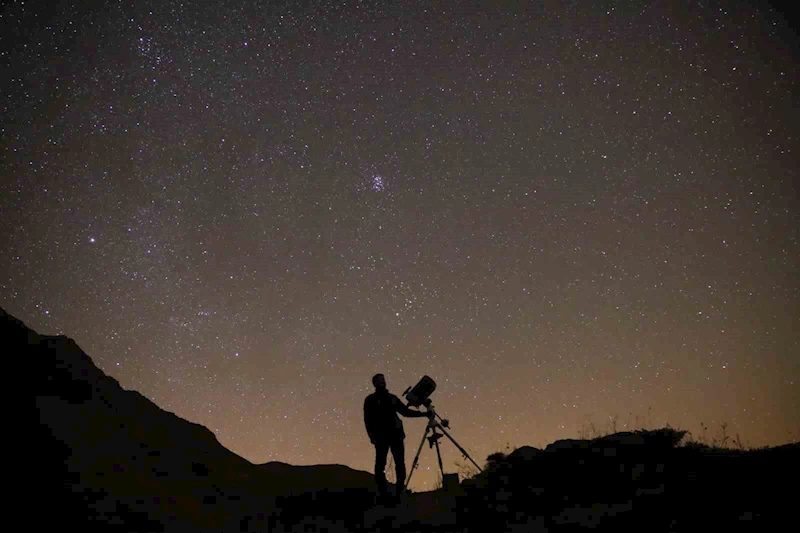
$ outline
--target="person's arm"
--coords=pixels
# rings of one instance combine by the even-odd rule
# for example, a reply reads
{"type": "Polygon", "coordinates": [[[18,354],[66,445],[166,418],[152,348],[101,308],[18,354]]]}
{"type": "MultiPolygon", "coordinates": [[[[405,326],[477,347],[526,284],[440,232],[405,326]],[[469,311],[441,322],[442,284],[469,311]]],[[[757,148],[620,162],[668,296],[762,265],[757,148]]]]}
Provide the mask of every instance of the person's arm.
{"type": "Polygon", "coordinates": [[[411,409],[395,396],[395,403],[396,411],[406,417],[427,417],[428,413],[411,409]]]}
{"type": "Polygon", "coordinates": [[[371,442],[375,442],[374,436],[371,430],[371,423],[372,419],[370,410],[371,411],[368,400],[370,399],[367,397],[364,402],[364,421],[366,430],[371,442]]]}

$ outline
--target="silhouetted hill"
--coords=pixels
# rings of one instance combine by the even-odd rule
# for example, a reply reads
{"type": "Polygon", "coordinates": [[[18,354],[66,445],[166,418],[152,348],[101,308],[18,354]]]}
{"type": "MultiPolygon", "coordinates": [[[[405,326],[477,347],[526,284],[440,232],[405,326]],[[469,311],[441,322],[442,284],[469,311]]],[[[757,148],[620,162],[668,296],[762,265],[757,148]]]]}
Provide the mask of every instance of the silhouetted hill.
{"type": "Polygon", "coordinates": [[[307,492],[327,490],[332,491],[341,491],[347,489],[367,489],[372,490],[375,486],[375,479],[373,474],[353,469],[347,466],[335,464],[323,465],[292,465],[285,463],[274,461],[259,465],[263,472],[269,475],[271,479],[280,484],[283,490],[281,494],[301,494],[307,492]]]}
{"type": "Polygon", "coordinates": [[[349,494],[372,505],[374,476],[339,465],[295,467],[278,462],[257,466],[221,446],[212,432],[162,409],[137,392],[123,389],[116,380],[103,373],[71,338],[40,335],[0,308],[0,329],[7,359],[18,362],[21,372],[13,377],[14,382],[21,381],[20,394],[32,400],[20,418],[18,452],[22,465],[17,473],[25,494],[36,495],[19,499],[22,506],[29,506],[27,515],[37,528],[72,526],[81,530],[160,531],[184,530],[201,531],[257,531],[269,529],[281,522],[279,504],[288,496],[322,490],[324,486],[356,489],[349,494]]]}
{"type": "Polygon", "coordinates": [[[71,338],[39,335],[0,309],[0,326],[5,344],[11,346],[10,356],[22,362],[23,394],[32,396],[35,414],[28,422],[29,431],[22,433],[32,445],[24,452],[35,474],[31,477],[34,493],[44,491],[54,507],[38,518],[61,525],[68,523],[105,530],[111,529],[152,531],[184,527],[211,530],[238,522],[255,495],[263,497],[259,505],[269,504],[269,478],[259,479],[254,465],[223,447],[209,430],[161,409],[137,392],[124,390],[116,380],[104,374],[71,338]]]}
{"type": "MultiPolygon", "coordinates": [[[[496,530],[513,529],[514,524],[559,531],[580,527],[600,528],[605,530],[635,528],[653,531],[732,530],[756,530],[778,524],[792,516],[797,491],[791,487],[797,480],[800,443],[751,451],[741,451],[700,446],[678,446],[686,432],[665,428],[659,430],[624,432],[589,440],[571,439],[557,441],[540,450],[526,445],[507,455],[496,454],[484,473],[462,483],[463,493],[458,503],[463,524],[490,523],[496,530]]],[[[465,531],[483,531],[482,527],[467,527],[465,531]]]]}

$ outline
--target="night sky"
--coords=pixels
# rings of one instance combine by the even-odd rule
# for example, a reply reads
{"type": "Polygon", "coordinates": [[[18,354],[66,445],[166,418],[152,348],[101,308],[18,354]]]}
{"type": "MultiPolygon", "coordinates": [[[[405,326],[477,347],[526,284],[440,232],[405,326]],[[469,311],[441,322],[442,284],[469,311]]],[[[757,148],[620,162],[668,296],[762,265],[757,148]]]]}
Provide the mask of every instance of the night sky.
{"type": "MultiPolygon", "coordinates": [[[[0,142],[0,305],[41,333],[70,335],[105,372],[177,415],[209,427],[223,445],[253,462],[336,463],[371,472],[375,455],[363,425],[362,407],[373,373],[384,372],[389,390],[398,395],[427,373],[438,383],[433,405],[451,422],[452,434],[479,462],[509,444],[543,446],[559,438],[577,438],[590,422],[605,431],[616,416],[618,429],[671,426],[718,437],[722,423],[747,446],[782,444],[800,438],[800,251],[798,209],[798,39],[781,14],[741,3],[537,2],[401,2],[60,2],[4,2],[0,21],[2,134],[0,142]]],[[[433,488],[439,465],[426,443],[411,489],[433,488]]],[[[424,431],[425,419],[404,419],[408,468],[424,431]]],[[[445,439],[441,447],[447,472],[462,455],[445,439]]]]}

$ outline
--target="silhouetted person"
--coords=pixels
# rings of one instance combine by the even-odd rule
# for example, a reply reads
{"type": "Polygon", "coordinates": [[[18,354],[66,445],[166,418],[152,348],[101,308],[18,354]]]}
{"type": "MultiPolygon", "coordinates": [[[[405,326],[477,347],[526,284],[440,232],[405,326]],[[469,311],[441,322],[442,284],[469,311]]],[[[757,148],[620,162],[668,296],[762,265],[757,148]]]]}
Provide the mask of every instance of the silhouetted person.
{"type": "Polygon", "coordinates": [[[395,464],[396,476],[396,496],[401,496],[404,487],[406,474],[404,452],[404,441],[405,435],[402,422],[396,414],[400,413],[407,417],[428,417],[432,414],[409,409],[397,396],[388,392],[383,374],[376,374],[371,380],[376,389],[375,392],[367,396],[364,403],[364,421],[370,440],[376,449],[375,472],[376,480],[381,497],[388,497],[388,490],[385,469],[388,450],[391,449],[395,464]]]}

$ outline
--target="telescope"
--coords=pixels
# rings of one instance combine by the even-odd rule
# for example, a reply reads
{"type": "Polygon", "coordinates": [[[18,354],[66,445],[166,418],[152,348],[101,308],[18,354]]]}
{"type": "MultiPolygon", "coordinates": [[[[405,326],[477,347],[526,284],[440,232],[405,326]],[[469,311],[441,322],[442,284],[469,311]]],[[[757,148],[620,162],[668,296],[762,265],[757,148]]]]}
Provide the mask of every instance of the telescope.
{"type": "Polygon", "coordinates": [[[426,375],[413,387],[408,387],[403,394],[407,400],[407,405],[410,407],[418,407],[422,405],[429,406],[431,402],[429,396],[435,391],[436,385],[435,380],[426,375]]]}
{"type": "MultiPolygon", "coordinates": [[[[468,459],[481,471],[483,470],[454,439],[445,428],[449,428],[449,420],[441,418],[435,411],[432,401],[429,397],[436,389],[436,382],[426,374],[414,387],[408,387],[403,394],[406,398],[408,407],[418,407],[424,405],[428,413],[432,414],[427,425],[405,484],[406,490],[412,474],[417,467],[419,456],[425,441],[427,439],[431,448],[436,447],[438,461],[444,482],[450,475],[444,474],[439,444],[439,439],[445,436],[460,450],[464,457],[468,459]],[[428,432],[432,433],[429,437],[428,432]]],[[[457,474],[454,475],[457,483],[457,474]]]]}

